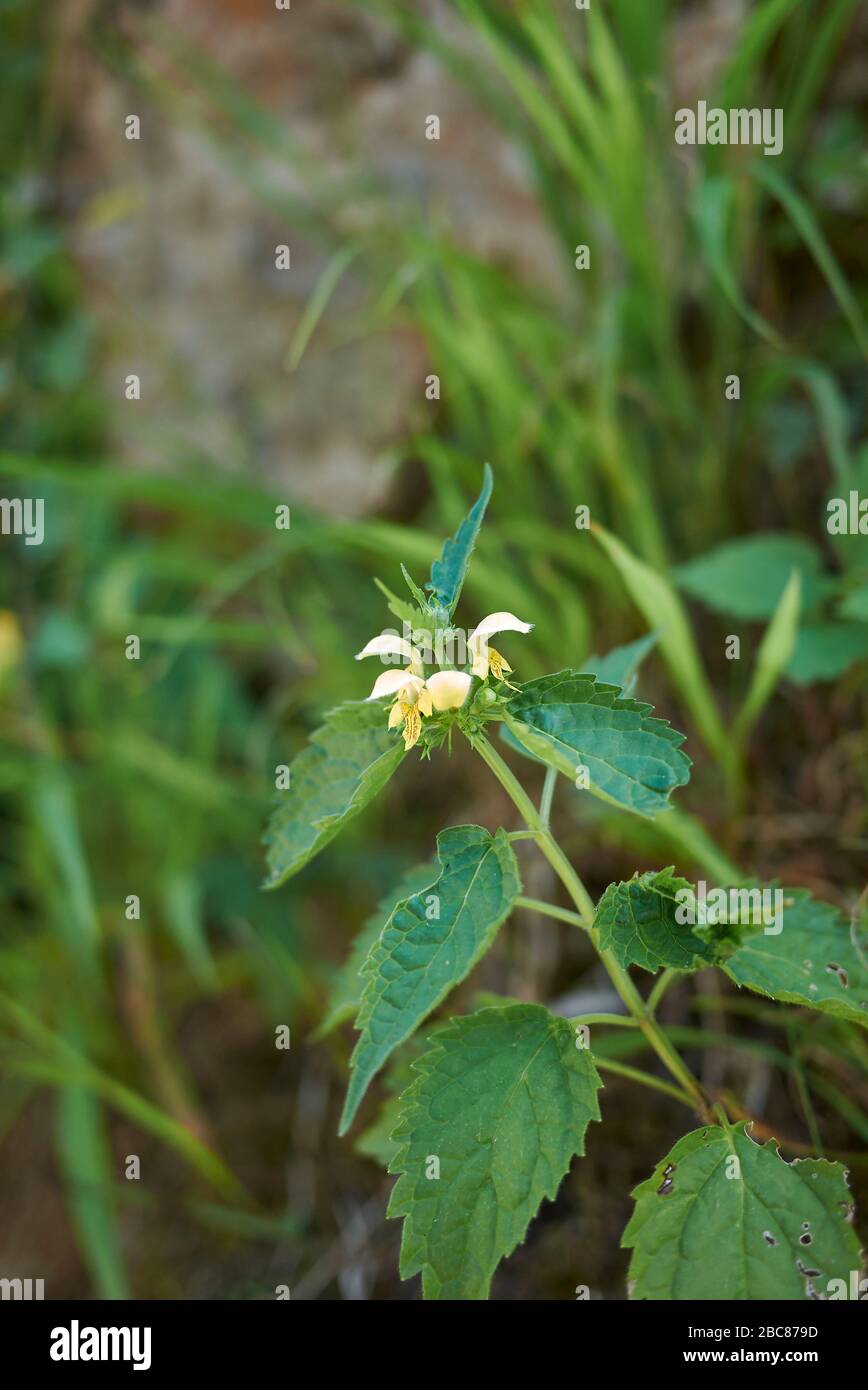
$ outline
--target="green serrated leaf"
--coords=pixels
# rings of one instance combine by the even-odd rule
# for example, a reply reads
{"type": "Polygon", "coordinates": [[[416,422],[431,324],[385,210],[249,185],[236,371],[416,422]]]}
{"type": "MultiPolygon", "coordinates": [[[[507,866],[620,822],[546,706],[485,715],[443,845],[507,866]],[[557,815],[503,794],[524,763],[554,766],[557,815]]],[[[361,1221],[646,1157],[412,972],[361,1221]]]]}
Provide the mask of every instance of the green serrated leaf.
{"type": "Polygon", "coordinates": [[[397,1046],[406,1039],[469,972],[491,944],[521,890],[517,864],[506,832],[501,829],[493,836],[480,826],[460,826],[441,831],[436,840],[440,875],[395,908],[362,967],[366,981],[356,1025],[361,1032],[351,1059],[351,1074],[339,1133],[348,1130],[371,1080],[397,1046]]]}
{"type": "MultiPolygon", "coordinates": [[[[415,1081],[414,1064],[430,1045],[440,1031],[449,1026],[451,1020],[447,1018],[429,1025],[424,1038],[418,1032],[404,1043],[393,1056],[383,1074],[381,1082],[386,1098],[378,1111],[372,1124],[362,1131],[353,1146],[356,1152],[375,1161],[386,1171],[402,1146],[392,1137],[399,1122],[403,1103],[403,1094],[415,1081]]],[[[476,1003],[477,1008],[485,1006],[476,1003]]]]}
{"type": "Polygon", "coordinates": [[[478,498],[452,538],[446,540],[439,558],[432,564],[429,587],[433,601],[444,610],[449,617],[453,615],[461,593],[471,554],[477,538],[492,490],[493,480],[490,465],[485,463],[483,485],[478,498]]]}
{"type": "Polygon", "coordinates": [[[390,1168],[400,1174],[389,1204],[389,1217],[404,1217],[400,1269],[402,1279],[421,1272],[425,1299],[486,1299],[495,1267],[523,1241],[529,1224],[544,1198],[553,1199],[574,1155],[583,1154],[586,1126],[600,1117],[596,1093],[601,1083],[589,1051],[578,1048],[570,1025],[539,1005],[519,1004],[486,1010],[453,1020],[438,1033],[430,1050],[414,1065],[419,1076],[404,1096],[401,1120],[392,1137],[402,1145],[390,1168]],[[432,1158],[439,1164],[439,1177],[432,1177],[432,1158]]]}
{"type": "Polygon", "coordinates": [[[676,918],[678,892],[684,890],[693,895],[692,884],[674,874],[674,869],[670,867],[657,872],[649,871],[626,882],[614,883],[608,887],[597,905],[595,925],[599,932],[601,949],[611,951],[621,966],[636,964],[654,974],[663,966],[689,971],[712,959],[713,948],[693,932],[688,924],[680,924],[676,918]]]}
{"type": "Polygon", "coordinates": [[[591,675],[565,670],[525,684],[505,708],[506,721],[512,733],[525,748],[575,782],[579,765],[589,768],[589,790],[598,797],[649,818],[666,809],[671,791],[689,781],[690,760],[680,749],[685,737],[671,728],[666,720],[648,717],[652,706],[620,697],[616,687],[598,684],[591,675]]]}
{"type": "Polygon", "coordinates": [[[401,1147],[392,1137],[400,1119],[402,1104],[401,1095],[415,1080],[411,1065],[423,1053],[425,1044],[417,1034],[412,1038],[395,1054],[383,1076],[383,1087],[386,1097],[373,1122],[359,1136],[354,1145],[355,1151],[379,1164],[384,1171],[388,1171],[389,1165],[401,1147]]]}
{"type": "Polygon", "coordinates": [[[327,1011],[321,1023],[312,1035],[314,1041],[323,1038],[355,1014],[360,1004],[365,982],[360,973],[365,961],[396,906],[431,882],[436,876],[436,866],[430,863],[412,867],[403,875],[397,885],[381,898],[374,912],[367,918],[353,942],[349,955],[335,976],[329,995],[327,1011]]]}
{"type": "Polygon", "coordinates": [[[525,746],[511,730],[507,723],[501,722],[499,726],[499,738],[506,746],[530,760],[544,767],[548,765],[546,759],[531,751],[529,747],[525,746]]]}
{"type": "Polygon", "coordinates": [[[868,1028],[868,941],[855,923],[852,927],[833,906],[816,900],[804,889],[783,889],[784,902],[793,904],[782,908],[780,933],[774,934],[760,927],[746,931],[737,950],[721,966],[736,984],[781,1001],[807,1006],[868,1028]]]}
{"type": "Polygon", "coordinates": [[[264,885],[273,889],[307,864],[382,788],[405,756],[402,740],[387,728],[382,702],[347,702],[327,714],[325,722],[311,737],[309,744],[291,764],[290,787],[279,795],[264,837],[270,874],[264,885]]]}
{"type": "Polygon", "coordinates": [[[395,1157],[400,1147],[391,1136],[399,1121],[402,1106],[400,1096],[396,1095],[387,1098],[383,1103],[375,1119],[360,1135],[353,1146],[356,1153],[373,1161],[382,1169],[388,1171],[389,1165],[395,1157]]]}
{"type": "Polygon", "coordinates": [[[815,1158],[784,1162],[773,1139],[761,1147],[748,1136],[743,1123],[731,1129],[716,1126],[695,1130],[681,1139],[648,1179],[633,1191],[636,1207],[622,1239],[622,1246],[633,1249],[629,1273],[631,1298],[659,1300],[801,1300],[827,1296],[830,1279],[845,1279],[860,1266],[860,1244],[849,1222],[853,1202],[843,1166],[815,1158]]]}

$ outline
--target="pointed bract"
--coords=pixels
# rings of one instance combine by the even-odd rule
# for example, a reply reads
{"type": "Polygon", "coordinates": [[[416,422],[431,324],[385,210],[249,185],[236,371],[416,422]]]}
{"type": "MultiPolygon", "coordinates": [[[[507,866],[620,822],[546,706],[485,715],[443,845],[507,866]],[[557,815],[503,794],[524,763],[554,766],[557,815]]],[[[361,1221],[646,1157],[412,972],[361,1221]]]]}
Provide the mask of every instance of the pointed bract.
{"type": "Polygon", "coordinates": [[[476,502],[462,522],[453,537],[445,541],[440,557],[432,565],[429,587],[433,602],[442,608],[449,618],[454,612],[461,593],[471,554],[475,544],[492,490],[493,480],[490,465],[485,463],[483,485],[476,502]]]}

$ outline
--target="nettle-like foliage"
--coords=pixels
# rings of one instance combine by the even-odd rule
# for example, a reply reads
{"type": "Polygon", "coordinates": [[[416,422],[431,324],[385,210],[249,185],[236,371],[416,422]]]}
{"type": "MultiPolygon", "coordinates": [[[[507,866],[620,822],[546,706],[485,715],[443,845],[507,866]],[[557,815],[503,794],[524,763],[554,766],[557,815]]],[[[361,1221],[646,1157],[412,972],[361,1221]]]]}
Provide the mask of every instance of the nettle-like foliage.
{"type": "Polygon", "coordinates": [[[368,1145],[398,1175],[387,1214],[403,1219],[401,1277],[420,1273],[425,1298],[485,1299],[498,1263],[520,1244],[544,1197],[552,1200],[573,1159],[583,1154],[588,1125],[599,1120],[600,1070],[620,1071],[683,1101],[698,1121],[634,1192],[635,1208],[622,1242],[630,1250],[629,1293],[636,1299],[791,1299],[847,1297],[861,1258],[845,1168],[822,1158],[784,1162],[773,1139],[760,1146],[744,1124],[707,1096],[654,1017],[656,1005],[674,975],[716,965],[741,987],[868,1026],[868,972],[864,950],[838,912],[805,892],[743,884],[702,897],[669,866],[609,886],[595,905],[551,831],[548,814],[556,775],[624,811],[650,819],[668,810],[670,795],[689,780],[690,764],[679,733],[626,693],[648,641],[594,662],[608,676],[567,669],[521,685],[488,638],[498,632],[527,632],[530,625],[505,612],[480,622],[456,660],[453,617],[492,487],[488,468],[481,496],[433,566],[424,593],[405,572],[413,604],[387,596],[410,636],[380,635],[358,654],[394,657],[405,664],[381,673],[369,698],[334,709],[294,764],[267,831],[271,887],[299,870],[376,796],[414,746],[426,757],[459,732],[501,782],[525,824],[513,831],[462,824],[439,832],[435,861],[411,871],[367,922],[337,980],[320,1036],[355,1014],[356,1041],[340,1129],[348,1130],[373,1079],[391,1061],[385,1080],[390,1095],[368,1145]],[[512,910],[525,901],[512,841],[532,838],[553,867],[574,906],[570,910],[533,901],[534,908],[586,930],[625,1006],[625,1014],[562,1018],[539,1004],[504,1001],[435,1024],[424,1041],[413,1036],[487,951],[512,910]],[[639,1028],[670,1074],[668,1081],[595,1055],[590,1032],[609,1025],[639,1028]],[[498,729],[501,741],[549,769],[539,810],[490,738],[498,729]],[[628,973],[631,966],[659,977],[647,1000],[628,973]]]}

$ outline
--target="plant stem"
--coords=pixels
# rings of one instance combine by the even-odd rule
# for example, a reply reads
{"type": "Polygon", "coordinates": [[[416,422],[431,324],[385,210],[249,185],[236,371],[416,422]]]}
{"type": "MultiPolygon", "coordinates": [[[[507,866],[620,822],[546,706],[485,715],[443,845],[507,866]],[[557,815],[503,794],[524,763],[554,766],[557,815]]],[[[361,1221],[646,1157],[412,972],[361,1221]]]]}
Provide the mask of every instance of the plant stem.
{"type": "Polygon", "coordinates": [[[543,822],[532,800],[508,766],[484,735],[478,735],[471,743],[500,782],[525,820],[542,852],[552,865],[574,902],[585,927],[592,928],[595,910],[593,901],[548,828],[543,822]]]}
{"type": "Polygon", "coordinates": [[[689,1096],[700,1118],[706,1121],[710,1118],[709,1104],[700,1085],[672,1044],[649,1014],[645,1002],[626,971],[618,963],[609,951],[601,951],[596,936],[592,931],[592,938],[616,989],[632,1014],[636,1017],[645,1037],[660,1059],[689,1096]]]}
{"type": "Polygon", "coordinates": [[[584,919],[577,914],[567,909],[561,908],[538,899],[521,896],[515,900],[515,906],[539,913],[571,924],[586,930],[587,925],[584,919]]]}
{"type": "Polygon", "coordinates": [[[677,1100],[689,1108],[694,1110],[694,1101],[687,1093],[668,1081],[620,1062],[595,1056],[594,1061],[598,1069],[616,1074],[663,1093],[677,1100]]]}
{"type": "Polygon", "coordinates": [[[535,836],[537,845],[554,869],[575,905],[583,926],[587,929],[616,990],[641,1029],[649,1044],[688,1096],[700,1117],[707,1121],[710,1116],[709,1104],[698,1082],[649,1013],[645,1002],[628,974],[609,951],[600,949],[598,934],[594,927],[595,907],[590,895],[528,795],[509,767],[483,734],[471,739],[472,745],[498,779],[535,836]]]}
{"type": "Polygon", "coordinates": [[[625,1015],[602,1012],[570,1017],[569,1022],[574,1026],[587,1025],[601,1023],[630,1028],[638,1027],[638,1021],[631,1015],[625,1015]]]}
{"type": "Polygon", "coordinates": [[[549,828],[552,802],[557,778],[557,768],[547,767],[544,784],[539,807],[539,817],[545,827],[549,828]]]}
{"type": "Polygon", "coordinates": [[[654,1015],[659,1004],[668,987],[678,978],[681,972],[673,968],[666,968],[657,979],[647,999],[646,1006],[649,1013],[654,1015]]]}

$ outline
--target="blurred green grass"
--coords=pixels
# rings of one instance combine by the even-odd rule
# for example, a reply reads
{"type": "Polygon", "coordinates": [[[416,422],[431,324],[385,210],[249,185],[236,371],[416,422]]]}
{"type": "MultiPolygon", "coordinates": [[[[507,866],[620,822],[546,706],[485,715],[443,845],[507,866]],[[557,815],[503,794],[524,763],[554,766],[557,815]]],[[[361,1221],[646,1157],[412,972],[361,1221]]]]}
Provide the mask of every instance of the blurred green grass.
{"type": "MultiPolygon", "coordinates": [[[[828,93],[856,7],[854,0],[756,3],[717,84],[724,104],[784,106],[788,141],[773,172],[749,151],[705,148],[689,172],[674,158],[671,133],[671,4],[616,0],[581,30],[554,6],[457,2],[466,42],[451,44],[410,3],[367,6],[472,89],[520,150],[565,272],[561,295],[468,251],[422,200],[414,206],[360,160],[337,178],[307,160],[275,116],[158,15],[151,31],[159,66],[98,15],[92,43],[107,65],[148,91],[170,120],[198,122],[225,161],[267,204],[328,251],[326,270],[286,351],[290,370],[319,345],[400,328],[418,336],[446,389],[430,425],[399,443],[400,474],[425,477],[411,508],[341,523],[294,504],[291,532],[274,531],[275,497],[253,478],[220,479],[178,457],[153,473],[121,468],[110,454],[95,321],[49,189],[64,135],[49,95],[57,38],[48,10],[4,0],[2,241],[0,473],[6,495],[44,495],[51,523],[43,547],[2,546],[2,608],[15,613],[1,640],[0,791],[3,795],[0,1139],[12,1133],[44,1087],[52,1097],[56,1170],[93,1293],[120,1298],[143,1285],[122,1237],[131,1204],[110,1146],[119,1118],[179,1157],[193,1222],[277,1239],[299,1221],[305,1253],[319,1249],[315,1217],[244,1181],[244,1148],[223,1152],[208,1075],[194,1072],[178,1042],[183,1019],[207,1002],[251,999],[263,1024],[315,1025],[332,965],[373,904],[430,842],[441,808],[463,804],[445,772],[427,802],[402,790],[279,896],[262,895],[259,840],[276,768],[301,744],[321,708],[361,691],[349,656],[384,620],[374,574],[394,588],[400,559],[419,575],[465,510],[484,458],[496,467],[496,495],[464,601],[469,612],[506,607],[537,623],[520,670],[523,678],[606,649],[646,628],[606,551],[573,523],[580,503],[665,585],[681,640],[665,642],[651,677],[657,701],[687,732],[699,775],[686,803],[749,871],[769,869],[738,811],[774,818],[779,791],[791,782],[788,723],[808,721],[816,698],[792,690],[768,712],[763,757],[743,761],[734,797],[726,731],[749,690],[749,662],[733,672],[718,654],[731,623],[684,606],[664,576],[732,536],[771,529],[814,539],[830,571],[864,579],[863,554],[832,550],[822,530],[825,490],[865,478],[866,249],[851,185],[865,193],[865,110],[828,93]],[[365,287],[365,309],[347,324],[329,315],[330,296],[345,274],[365,287]],[[301,173],[305,192],[290,199],[264,167],[264,154],[301,173]],[[723,398],[722,379],[738,369],[746,386],[737,410],[723,398]],[[574,247],[592,244],[592,272],[573,270],[574,247]],[[126,634],[142,637],[142,661],[124,659],[126,634]],[[141,920],[124,917],[127,895],[141,896],[141,920]],[[349,197],[363,234],[344,225],[349,197]]],[[[713,855],[688,820],[666,831],[585,814],[574,830],[581,854],[608,853],[625,865],[678,850],[685,870],[713,855]]],[[[827,738],[851,749],[864,798],[864,664],[823,688],[827,738]]],[[[840,1028],[822,1043],[836,1055],[816,1084],[840,1118],[859,1054],[840,1028]]],[[[838,843],[816,874],[844,899],[858,889],[857,854],[838,843]]],[[[865,838],[865,822],[848,817],[848,835],[865,838]]]]}

